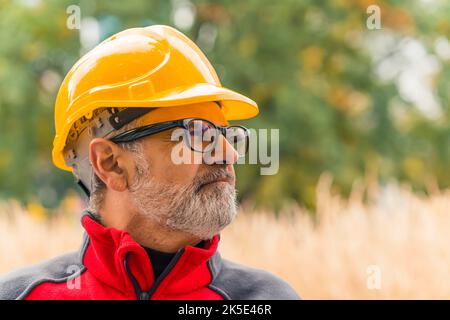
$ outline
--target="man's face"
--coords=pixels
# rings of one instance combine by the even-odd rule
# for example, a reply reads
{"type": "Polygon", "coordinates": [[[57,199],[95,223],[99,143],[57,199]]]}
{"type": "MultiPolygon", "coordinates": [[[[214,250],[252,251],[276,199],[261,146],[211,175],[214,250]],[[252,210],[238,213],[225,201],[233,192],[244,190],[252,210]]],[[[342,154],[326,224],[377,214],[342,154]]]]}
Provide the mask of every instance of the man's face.
{"type": "MultiPolygon", "coordinates": [[[[172,160],[172,150],[179,141],[171,141],[172,129],[142,139],[141,150],[134,154],[135,170],[130,178],[131,183],[129,189],[130,200],[140,215],[151,218],[173,230],[184,231],[202,239],[209,239],[232,222],[237,213],[236,204],[235,176],[233,164],[238,159],[235,151],[223,136],[219,137],[218,143],[220,147],[212,155],[213,164],[197,164],[193,161],[189,163],[177,164],[172,160]]],[[[183,152],[187,152],[194,157],[194,152],[183,144],[183,152]]]]}

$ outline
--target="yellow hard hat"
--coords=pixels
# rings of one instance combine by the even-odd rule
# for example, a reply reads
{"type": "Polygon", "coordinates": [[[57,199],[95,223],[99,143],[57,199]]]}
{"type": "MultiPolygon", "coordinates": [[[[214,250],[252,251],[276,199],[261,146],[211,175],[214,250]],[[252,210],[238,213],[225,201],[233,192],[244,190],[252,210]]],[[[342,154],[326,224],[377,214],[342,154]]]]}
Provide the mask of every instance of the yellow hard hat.
{"type": "Polygon", "coordinates": [[[159,108],[189,106],[197,103],[218,102],[226,120],[234,120],[251,118],[258,114],[258,106],[254,101],[234,91],[224,88],[211,64],[198,47],[187,37],[172,27],[161,25],[147,27],[127,29],[108,38],[85,55],[73,66],[64,79],[57,96],[55,108],[55,124],[56,134],[54,139],[52,155],[54,164],[59,168],[68,171],[72,171],[71,167],[66,164],[63,153],[69,133],[74,124],[83,117],[91,119],[94,111],[100,108],[147,108],[155,107],[159,108]]]}

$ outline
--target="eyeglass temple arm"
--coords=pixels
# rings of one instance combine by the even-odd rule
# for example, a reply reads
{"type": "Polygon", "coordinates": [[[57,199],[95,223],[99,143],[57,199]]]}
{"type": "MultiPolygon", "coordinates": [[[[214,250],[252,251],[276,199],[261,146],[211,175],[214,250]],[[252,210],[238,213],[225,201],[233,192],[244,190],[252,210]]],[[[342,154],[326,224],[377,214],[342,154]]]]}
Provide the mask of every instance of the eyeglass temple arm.
{"type": "Polygon", "coordinates": [[[180,126],[180,121],[170,121],[172,122],[167,122],[155,124],[150,125],[130,130],[122,133],[109,140],[116,143],[127,142],[143,137],[149,134],[149,133],[154,134],[158,133],[165,130],[180,126]]]}

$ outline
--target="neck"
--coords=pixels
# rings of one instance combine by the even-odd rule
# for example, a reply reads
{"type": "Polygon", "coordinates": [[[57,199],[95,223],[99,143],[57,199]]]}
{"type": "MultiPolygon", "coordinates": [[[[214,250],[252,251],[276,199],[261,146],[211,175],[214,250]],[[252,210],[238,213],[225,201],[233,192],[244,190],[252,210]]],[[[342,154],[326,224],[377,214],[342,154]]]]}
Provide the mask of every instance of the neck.
{"type": "Polygon", "coordinates": [[[138,243],[142,246],[162,252],[170,253],[174,253],[183,248],[189,245],[194,246],[202,240],[188,233],[169,229],[157,223],[150,218],[140,215],[135,215],[130,221],[126,229],[137,243],[138,243]]]}
{"type": "Polygon", "coordinates": [[[199,243],[202,239],[185,232],[170,229],[162,225],[150,217],[140,214],[131,212],[129,207],[124,206],[123,201],[115,201],[111,198],[104,201],[104,205],[99,213],[102,219],[102,224],[106,227],[112,227],[117,229],[126,231],[131,235],[134,240],[142,246],[163,252],[174,253],[180,249],[190,245],[194,246],[199,243]]]}

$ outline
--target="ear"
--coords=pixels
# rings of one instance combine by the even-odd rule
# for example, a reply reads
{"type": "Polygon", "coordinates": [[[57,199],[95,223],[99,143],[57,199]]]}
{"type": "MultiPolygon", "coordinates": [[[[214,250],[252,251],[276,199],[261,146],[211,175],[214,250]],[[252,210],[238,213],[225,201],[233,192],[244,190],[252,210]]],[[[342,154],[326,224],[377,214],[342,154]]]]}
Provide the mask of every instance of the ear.
{"type": "Polygon", "coordinates": [[[89,145],[89,157],[95,174],[106,184],[108,188],[121,192],[127,189],[130,166],[130,159],[128,159],[125,151],[112,142],[102,138],[94,138],[89,145]]]}

